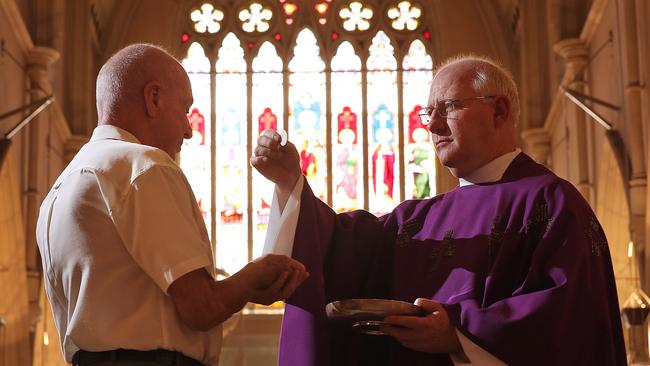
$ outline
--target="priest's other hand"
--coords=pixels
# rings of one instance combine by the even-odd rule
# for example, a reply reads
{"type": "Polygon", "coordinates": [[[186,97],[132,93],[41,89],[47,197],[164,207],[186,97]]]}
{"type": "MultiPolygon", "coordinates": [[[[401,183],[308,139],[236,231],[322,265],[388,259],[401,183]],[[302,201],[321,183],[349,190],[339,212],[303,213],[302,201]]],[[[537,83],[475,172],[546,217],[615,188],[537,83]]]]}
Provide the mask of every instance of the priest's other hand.
{"type": "Polygon", "coordinates": [[[440,303],[430,300],[422,298],[418,298],[414,303],[422,308],[427,316],[422,317],[408,316],[389,316],[384,319],[384,323],[389,324],[388,326],[382,326],[382,331],[389,335],[394,337],[403,346],[417,351],[431,353],[455,353],[460,352],[462,348],[458,339],[455,329],[450,323],[447,313],[440,303]]]}
{"type": "Polygon", "coordinates": [[[267,254],[246,265],[238,274],[246,279],[249,284],[250,294],[250,301],[260,304],[269,305],[276,301],[285,299],[291,295],[296,289],[309,275],[303,264],[293,259],[283,255],[267,254]]]}
{"type": "Polygon", "coordinates": [[[288,141],[285,146],[281,146],[281,136],[275,131],[266,129],[258,138],[257,145],[253,152],[253,156],[250,160],[251,165],[255,168],[265,177],[276,184],[280,192],[287,193],[291,192],[302,173],[300,163],[300,156],[294,144],[288,141]]]}

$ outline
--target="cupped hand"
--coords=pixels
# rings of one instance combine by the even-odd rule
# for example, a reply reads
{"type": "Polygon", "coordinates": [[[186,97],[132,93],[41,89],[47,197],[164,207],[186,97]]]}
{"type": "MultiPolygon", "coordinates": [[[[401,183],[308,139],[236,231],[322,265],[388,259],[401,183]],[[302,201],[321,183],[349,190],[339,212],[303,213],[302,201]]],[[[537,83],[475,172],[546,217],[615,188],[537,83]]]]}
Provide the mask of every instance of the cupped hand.
{"type": "Polygon", "coordinates": [[[439,303],[428,299],[418,298],[414,303],[422,308],[426,314],[424,317],[408,316],[392,316],[386,317],[383,321],[386,325],[382,326],[382,331],[387,334],[394,337],[399,343],[406,347],[416,351],[431,353],[451,353],[460,352],[462,349],[456,333],[455,327],[451,325],[448,315],[443,306],[439,303]]]}
{"type": "Polygon", "coordinates": [[[291,295],[296,289],[309,275],[304,266],[299,262],[293,259],[283,255],[267,254],[248,264],[242,270],[242,275],[246,276],[249,280],[250,296],[250,301],[260,304],[267,305],[272,304],[273,302],[285,299],[291,295]]]}
{"type": "Polygon", "coordinates": [[[290,192],[301,175],[300,156],[294,144],[288,141],[285,146],[281,146],[281,137],[276,131],[270,130],[266,130],[258,137],[257,144],[253,151],[253,156],[250,160],[251,165],[261,173],[265,177],[276,184],[281,191],[290,192]]]}

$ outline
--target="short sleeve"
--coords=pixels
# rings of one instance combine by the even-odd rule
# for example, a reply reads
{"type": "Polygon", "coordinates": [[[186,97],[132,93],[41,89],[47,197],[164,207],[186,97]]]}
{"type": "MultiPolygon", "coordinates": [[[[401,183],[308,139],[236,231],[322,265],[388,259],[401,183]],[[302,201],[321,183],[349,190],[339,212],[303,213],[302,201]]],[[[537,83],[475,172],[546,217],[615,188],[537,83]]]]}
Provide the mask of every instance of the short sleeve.
{"type": "Polygon", "coordinates": [[[155,165],[135,178],[130,188],[114,211],[111,212],[112,218],[127,250],[140,267],[148,274],[165,293],[170,285],[178,278],[194,270],[204,267],[209,273],[213,273],[214,263],[206,229],[200,215],[196,201],[190,187],[181,171],[173,167],[155,165]]]}

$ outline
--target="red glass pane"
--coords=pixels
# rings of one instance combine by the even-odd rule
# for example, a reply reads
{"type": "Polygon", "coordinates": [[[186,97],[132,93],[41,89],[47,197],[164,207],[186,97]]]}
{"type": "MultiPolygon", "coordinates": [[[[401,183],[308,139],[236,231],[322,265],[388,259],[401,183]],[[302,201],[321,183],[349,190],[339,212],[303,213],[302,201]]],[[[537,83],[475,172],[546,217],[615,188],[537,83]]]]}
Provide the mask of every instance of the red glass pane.
{"type": "Polygon", "coordinates": [[[338,33],[334,32],[332,32],[331,36],[332,40],[337,40],[339,36],[338,33]]]}
{"type": "Polygon", "coordinates": [[[189,34],[187,33],[183,33],[181,37],[181,43],[183,43],[187,42],[190,38],[189,34]]]}
{"type": "Polygon", "coordinates": [[[349,134],[351,133],[350,137],[343,136],[343,140],[349,137],[353,144],[357,144],[357,118],[356,114],[352,112],[350,107],[345,106],[340,114],[338,114],[338,143],[341,144],[343,143],[341,134],[349,134]],[[347,132],[344,130],[348,130],[347,132]]]}
{"type": "Polygon", "coordinates": [[[409,114],[408,129],[408,135],[409,143],[414,143],[415,141],[413,135],[414,131],[419,128],[424,128],[426,131],[427,127],[422,124],[421,120],[418,115],[419,110],[423,108],[419,105],[415,105],[413,109],[409,114]]]}
{"type": "Polygon", "coordinates": [[[277,116],[272,112],[271,108],[268,107],[264,109],[264,111],[258,118],[258,130],[260,134],[266,129],[277,130],[277,116]]]}
{"type": "Polygon", "coordinates": [[[203,115],[199,112],[198,108],[193,108],[188,116],[188,118],[193,134],[200,134],[200,145],[205,145],[205,119],[203,115]]]}

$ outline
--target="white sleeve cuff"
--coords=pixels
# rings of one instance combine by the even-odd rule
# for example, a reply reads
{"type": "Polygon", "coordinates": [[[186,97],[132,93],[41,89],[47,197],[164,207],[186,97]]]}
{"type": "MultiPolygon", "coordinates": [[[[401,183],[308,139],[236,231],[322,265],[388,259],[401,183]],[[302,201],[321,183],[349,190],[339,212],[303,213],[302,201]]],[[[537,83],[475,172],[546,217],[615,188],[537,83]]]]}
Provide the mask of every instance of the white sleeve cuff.
{"type": "Polygon", "coordinates": [[[273,253],[274,254],[281,254],[291,256],[297,223],[300,210],[300,199],[304,184],[304,179],[302,176],[297,182],[288,199],[283,211],[281,212],[279,206],[278,199],[277,186],[274,192],[269,221],[263,250],[263,254],[273,253]]]}
{"type": "Polygon", "coordinates": [[[452,360],[455,365],[464,365],[499,366],[505,366],[506,364],[473,342],[457,329],[456,332],[462,347],[463,351],[459,353],[450,354],[452,360]]]}

